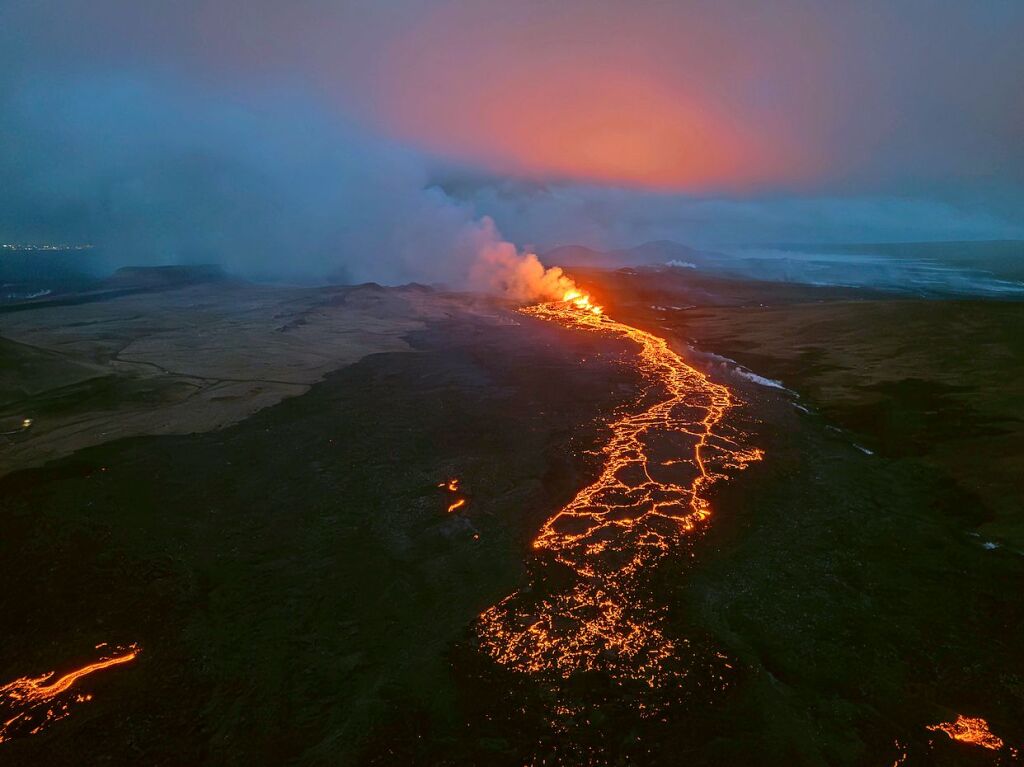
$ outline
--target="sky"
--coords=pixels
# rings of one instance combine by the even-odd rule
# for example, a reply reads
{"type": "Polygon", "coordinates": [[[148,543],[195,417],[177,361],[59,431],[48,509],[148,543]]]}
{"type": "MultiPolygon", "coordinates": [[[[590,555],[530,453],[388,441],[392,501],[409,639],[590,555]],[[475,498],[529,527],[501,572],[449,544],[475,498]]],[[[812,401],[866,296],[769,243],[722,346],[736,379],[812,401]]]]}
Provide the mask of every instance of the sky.
{"type": "Polygon", "coordinates": [[[505,241],[539,250],[570,243],[617,249],[663,238],[703,247],[766,242],[853,242],[1024,238],[1024,3],[1014,0],[863,2],[828,0],[536,1],[384,0],[356,3],[315,0],[130,0],[0,0],[0,240],[7,242],[92,242],[115,263],[218,262],[248,276],[383,282],[460,280],[483,248],[505,241]]]}

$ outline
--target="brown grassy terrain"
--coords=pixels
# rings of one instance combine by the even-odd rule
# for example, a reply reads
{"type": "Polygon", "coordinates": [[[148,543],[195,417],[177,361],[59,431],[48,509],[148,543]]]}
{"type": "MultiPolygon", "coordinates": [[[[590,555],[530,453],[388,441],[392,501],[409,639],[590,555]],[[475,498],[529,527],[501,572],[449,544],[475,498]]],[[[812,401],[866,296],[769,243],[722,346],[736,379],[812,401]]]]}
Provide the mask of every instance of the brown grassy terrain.
{"type": "Polygon", "coordinates": [[[952,478],[965,515],[980,522],[977,532],[1024,550],[1024,324],[1024,304],[977,301],[883,301],[835,302],[723,310],[703,307],[687,313],[681,325],[699,346],[730,357],[800,393],[809,405],[852,434],[857,443],[888,459],[916,459],[952,478]]]}
{"type": "Polygon", "coordinates": [[[403,336],[424,326],[425,321],[457,313],[494,314],[494,308],[483,301],[425,291],[415,287],[388,291],[375,286],[311,289],[271,287],[216,281],[153,292],[139,292],[78,304],[47,306],[0,314],[0,433],[0,475],[68,454],[85,447],[126,437],[149,434],[186,434],[222,428],[289,397],[301,395],[325,375],[373,353],[410,350],[403,336]],[[31,429],[18,433],[25,418],[32,419],[31,429]]]}

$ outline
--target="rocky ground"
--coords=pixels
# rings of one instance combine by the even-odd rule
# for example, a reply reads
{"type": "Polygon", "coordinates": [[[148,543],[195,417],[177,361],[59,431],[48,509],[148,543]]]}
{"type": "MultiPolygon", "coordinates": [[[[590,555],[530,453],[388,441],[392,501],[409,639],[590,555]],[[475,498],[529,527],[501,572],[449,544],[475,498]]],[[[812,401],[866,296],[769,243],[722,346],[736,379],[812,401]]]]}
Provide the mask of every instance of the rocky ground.
{"type": "Polygon", "coordinates": [[[0,449],[0,555],[5,563],[0,605],[10,627],[0,640],[0,671],[6,679],[89,663],[96,643],[139,643],[139,659],[81,683],[94,698],[42,732],[0,743],[0,757],[12,764],[110,764],[522,764],[537,761],[656,764],[793,765],[1012,764],[1013,754],[958,744],[925,727],[961,713],[984,717],[1009,745],[1024,742],[1024,617],[1019,598],[1024,566],[1012,535],[1022,519],[1012,462],[1019,459],[1019,305],[898,302],[874,294],[628,273],[586,275],[618,317],[664,334],[745,401],[736,421],[766,453],[763,461],[718,487],[710,531],[654,574],[654,597],[666,606],[667,631],[723,658],[730,669],[724,691],[692,694],[654,719],[607,706],[574,723],[571,748],[530,709],[542,693],[475,654],[470,627],[479,612],[523,585],[531,541],[540,524],[594,474],[608,414],[634,400],[638,386],[627,346],[523,317],[492,301],[416,288],[287,289],[208,283],[0,314],[0,400],[12,434],[0,449]],[[441,482],[458,476],[466,506],[451,514],[441,482]]]}

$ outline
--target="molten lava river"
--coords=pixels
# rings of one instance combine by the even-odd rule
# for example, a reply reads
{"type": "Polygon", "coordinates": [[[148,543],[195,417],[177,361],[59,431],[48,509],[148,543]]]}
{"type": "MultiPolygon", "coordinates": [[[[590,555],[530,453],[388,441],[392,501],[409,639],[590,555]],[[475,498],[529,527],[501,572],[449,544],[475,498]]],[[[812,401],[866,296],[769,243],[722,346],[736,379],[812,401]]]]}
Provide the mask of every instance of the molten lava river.
{"type": "MultiPolygon", "coordinates": [[[[571,291],[564,300],[521,309],[524,314],[579,330],[627,340],[639,347],[628,363],[636,365],[645,383],[637,400],[611,418],[599,476],[545,522],[534,542],[533,583],[483,612],[476,626],[481,648],[503,667],[544,679],[554,691],[579,672],[597,672],[620,687],[626,684],[653,691],[689,674],[687,640],[672,639],[665,630],[665,609],[652,599],[649,580],[653,567],[701,530],[711,515],[708,492],[713,483],[763,457],[761,451],[743,444],[744,435],[725,423],[726,414],[738,403],[730,391],[687,364],[661,337],[610,318],[584,294],[571,291]]],[[[555,713],[569,717],[580,709],[565,701],[555,706],[555,713]]],[[[637,706],[653,714],[650,702],[638,698],[637,706]]]]}
{"type": "Polygon", "coordinates": [[[105,643],[97,646],[96,650],[107,649],[105,655],[96,661],[71,671],[54,680],[54,671],[35,677],[20,677],[0,687],[0,745],[16,735],[33,735],[39,733],[48,725],[68,716],[73,704],[86,702],[92,700],[92,694],[75,692],[76,685],[84,678],[101,671],[133,661],[140,651],[137,645],[130,645],[126,648],[115,648],[111,651],[105,643]]]}

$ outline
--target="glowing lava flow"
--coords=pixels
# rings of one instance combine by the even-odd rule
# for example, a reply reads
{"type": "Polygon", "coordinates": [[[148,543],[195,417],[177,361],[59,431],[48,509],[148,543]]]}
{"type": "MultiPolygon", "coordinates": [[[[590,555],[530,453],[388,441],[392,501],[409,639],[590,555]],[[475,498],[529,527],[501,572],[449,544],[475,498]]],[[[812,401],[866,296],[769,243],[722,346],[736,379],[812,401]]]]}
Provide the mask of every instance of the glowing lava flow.
{"type": "Polygon", "coordinates": [[[759,450],[739,445],[740,435],[726,436],[723,417],[736,403],[730,391],[690,366],[660,337],[609,318],[582,293],[571,290],[563,301],[537,305],[521,310],[534,317],[635,342],[640,348],[635,363],[647,384],[634,409],[608,424],[613,435],[603,449],[605,460],[599,477],[545,523],[534,543],[535,551],[573,571],[568,584],[550,588],[538,583],[505,599],[481,614],[477,628],[481,647],[501,664],[518,671],[564,678],[581,671],[601,671],[618,680],[634,679],[653,687],[682,674],[683,648],[662,633],[661,610],[653,604],[641,579],[647,570],[710,516],[707,488],[731,469],[741,469],[763,455],[759,450]]]}
{"type": "Polygon", "coordinates": [[[985,719],[978,717],[966,717],[958,714],[956,721],[927,726],[927,730],[944,732],[950,738],[957,741],[974,745],[991,750],[999,750],[1003,748],[1004,744],[1003,740],[992,733],[985,719]]]}
{"type": "Polygon", "coordinates": [[[460,491],[460,480],[457,478],[453,478],[438,484],[438,487],[447,491],[451,496],[452,500],[449,504],[446,510],[449,514],[466,505],[467,501],[464,497],[459,497],[458,494],[460,491]]]}
{"type": "Polygon", "coordinates": [[[126,649],[70,672],[49,683],[55,672],[50,672],[37,677],[22,677],[0,687],[0,715],[6,717],[0,724],[0,744],[19,734],[36,734],[49,724],[64,718],[69,714],[72,703],[86,702],[92,699],[91,694],[73,694],[70,689],[83,677],[111,667],[127,663],[135,659],[140,651],[137,646],[131,645],[126,649]]]}

